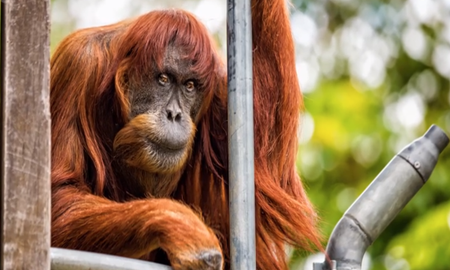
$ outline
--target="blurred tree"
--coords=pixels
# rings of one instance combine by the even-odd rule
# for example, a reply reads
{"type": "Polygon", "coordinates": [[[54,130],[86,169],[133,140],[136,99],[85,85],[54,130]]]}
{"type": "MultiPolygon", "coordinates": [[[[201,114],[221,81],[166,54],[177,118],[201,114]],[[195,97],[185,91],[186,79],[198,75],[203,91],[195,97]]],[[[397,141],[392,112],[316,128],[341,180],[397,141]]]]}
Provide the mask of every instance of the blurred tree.
{"type": "MultiPolygon", "coordinates": [[[[297,11],[293,13],[292,20],[297,41],[300,82],[305,93],[306,116],[303,121],[302,136],[311,136],[302,139],[299,154],[299,170],[309,189],[309,194],[322,216],[324,233],[328,235],[349,206],[399,150],[415,138],[423,134],[431,124],[437,124],[450,135],[450,83],[450,2],[435,0],[379,1],[336,0],[332,1],[301,1],[294,1],[297,11]],[[314,38],[307,41],[308,34],[314,38]]],[[[446,240],[450,235],[450,213],[448,203],[450,196],[450,152],[447,148],[441,156],[435,171],[428,182],[372,246],[369,250],[371,265],[369,269],[450,269],[450,248],[446,240]]],[[[299,265],[298,260],[302,256],[292,256],[292,266],[299,265]]]]}

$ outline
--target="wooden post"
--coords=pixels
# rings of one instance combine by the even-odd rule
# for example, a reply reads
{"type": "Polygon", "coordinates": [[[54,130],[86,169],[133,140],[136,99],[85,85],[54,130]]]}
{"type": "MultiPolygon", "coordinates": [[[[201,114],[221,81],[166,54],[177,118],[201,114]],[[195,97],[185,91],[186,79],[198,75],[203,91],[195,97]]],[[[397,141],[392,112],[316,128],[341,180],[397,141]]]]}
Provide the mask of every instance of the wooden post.
{"type": "Polygon", "coordinates": [[[50,0],[2,0],[1,7],[2,28],[1,33],[2,84],[1,95],[2,108],[1,143],[1,182],[2,250],[0,262],[4,269],[39,269],[46,270],[50,269],[50,130],[49,85],[49,60],[50,0]]]}

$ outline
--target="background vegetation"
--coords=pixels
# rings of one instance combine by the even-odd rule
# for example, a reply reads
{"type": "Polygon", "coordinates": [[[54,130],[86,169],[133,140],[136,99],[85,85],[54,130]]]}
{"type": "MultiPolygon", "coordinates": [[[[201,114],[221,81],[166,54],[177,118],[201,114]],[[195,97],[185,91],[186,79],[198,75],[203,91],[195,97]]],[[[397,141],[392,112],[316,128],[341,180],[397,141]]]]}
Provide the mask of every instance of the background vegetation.
{"type": "MultiPolygon", "coordinates": [[[[310,195],[322,218],[323,230],[327,237],[344,212],[397,152],[412,140],[422,135],[431,124],[437,124],[450,135],[450,0],[369,0],[365,1],[351,0],[294,0],[292,7],[292,24],[297,50],[297,67],[305,102],[298,158],[298,167],[310,195]]],[[[364,269],[417,270],[431,269],[438,270],[450,269],[450,152],[448,148],[441,156],[438,164],[429,181],[370,248],[364,261],[364,269]]],[[[176,7],[190,10],[199,16],[214,35],[225,53],[226,34],[225,30],[226,0],[130,0],[54,0],[52,7],[52,50],[65,35],[78,28],[111,23],[158,8],[176,7]]],[[[311,269],[311,261],[322,261],[319,255],[305,258],[293,251],[291,269],[311,269]]]]}

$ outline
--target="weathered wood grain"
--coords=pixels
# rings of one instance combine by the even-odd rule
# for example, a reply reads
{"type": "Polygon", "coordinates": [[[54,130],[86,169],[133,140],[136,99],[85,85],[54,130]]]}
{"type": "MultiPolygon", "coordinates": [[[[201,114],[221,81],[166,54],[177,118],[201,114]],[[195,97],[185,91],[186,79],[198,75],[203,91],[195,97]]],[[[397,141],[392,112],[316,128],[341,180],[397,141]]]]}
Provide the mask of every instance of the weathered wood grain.
{"type": "Polygon", "coordinates": [[[50,269],[50,153],[49,67],[50,0],[2,0],[2,42],[1,46],[2,54],[2,126],[1,157],[2,201],[2,263],[3,269],[34,269],[45,270],[50,269]]]}

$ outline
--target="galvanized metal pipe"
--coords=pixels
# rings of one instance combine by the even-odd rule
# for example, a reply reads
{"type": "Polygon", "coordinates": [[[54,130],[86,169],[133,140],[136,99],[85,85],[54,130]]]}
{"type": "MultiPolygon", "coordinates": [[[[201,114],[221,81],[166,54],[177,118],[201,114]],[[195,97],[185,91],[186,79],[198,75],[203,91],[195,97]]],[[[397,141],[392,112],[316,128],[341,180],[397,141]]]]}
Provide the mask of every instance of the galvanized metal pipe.
{"type": "Polygon", "coordinates": [[[90,252],[57,248],[51,248],[51,270],[147,270],[171,270],[171,267],[141,260],[133,259],[110,255],[90,252]]]}
{"type": "Polygon", "coordinates": [[[250,0],[228,0],[228,7],[227,31],[228,41],[227,51],[228,57],[228,116],[229,170],[230,240],[231,262],[231,270],[247,270],[256,269],[255,248],[255,209],[254,164],[253,117],[252,48],[252,29],[250,0]]]}
{"type": "MultiPolygon", "coordinates": [[[[333,231],[330,238],[326,251],[331,260],[335,261],[337,270],[360,270],[363,256],[366,250],[377,238],[426,182],[434,169],[440,154],[449,143],[449,137],[438,127],[433,125],[424,135],[407,146],[396,155],[346,212],[333,231]]],[[[315,269],[334,269],[324,262],[323,267],[315,263],[315,269]]]]}

